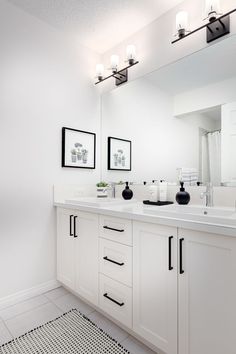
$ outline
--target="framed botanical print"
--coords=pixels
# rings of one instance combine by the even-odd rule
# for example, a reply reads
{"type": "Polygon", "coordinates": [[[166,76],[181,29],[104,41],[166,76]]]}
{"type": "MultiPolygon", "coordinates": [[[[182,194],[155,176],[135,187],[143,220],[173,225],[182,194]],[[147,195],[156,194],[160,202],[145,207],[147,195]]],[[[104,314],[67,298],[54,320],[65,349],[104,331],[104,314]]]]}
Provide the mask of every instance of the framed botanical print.
{"type": "Polygon", "coordinates": [[[96,149],[96,134],[90,132],[63,127],[62,130],[62,167],[83,168],[91,169],[95,169],[96,149]]]}
{"type": "Polygon", "coordinates": [[[108,170],[129,171],[131,171],[131,141],[123,139],[112,137],[108,137],[108,170]]]}

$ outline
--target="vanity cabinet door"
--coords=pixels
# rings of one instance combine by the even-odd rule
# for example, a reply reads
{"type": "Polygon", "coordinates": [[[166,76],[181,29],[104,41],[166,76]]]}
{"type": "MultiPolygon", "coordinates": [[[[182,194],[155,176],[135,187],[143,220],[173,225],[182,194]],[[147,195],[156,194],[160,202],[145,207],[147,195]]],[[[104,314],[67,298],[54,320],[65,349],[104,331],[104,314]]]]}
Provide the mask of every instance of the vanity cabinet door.
{"type": "Polygon", "coordinates": [[[65,285],[74,290],[75,282],[75,263],[74,232],[74,217],[76,214],[74,210],[65,209],[57,208],[57,279],[65,285]]]}
{"type": "Polygon", "coordinates": [[[98,254],[99,250],[98,245],[98,215],[79,211],[77,214],[78,216],[76,220],[75,241],[76,239],[75,246],[75,291],[81,296],[92,303],[98,306],[98,254]]]}
{"type": "Polygon", "coordinates": [[[235,354],[236,350],[236,337],[235,333],[236,313],[236,238],[228,237],[201,232],[179,229],[180,260],[179,283],[179,354],[220,354],[224,353],[231,354],[235,354]]]}
{"type": "Polygon", "coordinates": [[[133,237],[134,244],[133,245],[133,325],[134,331],[161,350],[168,354],[177,354],[177,229],[170,227],[144,223],[134,222],[133,227],[134,232],[133,237]]]}

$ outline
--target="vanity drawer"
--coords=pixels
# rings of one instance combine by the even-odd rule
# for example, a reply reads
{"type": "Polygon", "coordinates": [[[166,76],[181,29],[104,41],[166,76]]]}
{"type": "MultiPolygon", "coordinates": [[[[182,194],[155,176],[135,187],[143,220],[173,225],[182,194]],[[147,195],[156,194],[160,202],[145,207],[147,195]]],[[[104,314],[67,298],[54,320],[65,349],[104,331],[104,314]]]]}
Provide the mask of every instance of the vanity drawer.
{"type": "Polygon", "coordinates": [[[132,289],[101,274],[100,275],[100,279],[99,300],[99,304],[102,310],[107,313],[115,319],[126,326],[132,329],[132,289]]]}
{"type": "Polygon", "coordinates": [[[128,245],[132,245],[132,224],[131,220],[129,220],[107,216],[100,215],[99,230],[99,236],[113,241],[128,245]]]}
{"type": "Polygon", "coordinates": [[[126,285],[132,287],[132,247],[125,245],[120,244],[112,241],[100,238],[99,245],[99,262],[100,272],[108,276],[113,279],[125,284],[126,285]]]}

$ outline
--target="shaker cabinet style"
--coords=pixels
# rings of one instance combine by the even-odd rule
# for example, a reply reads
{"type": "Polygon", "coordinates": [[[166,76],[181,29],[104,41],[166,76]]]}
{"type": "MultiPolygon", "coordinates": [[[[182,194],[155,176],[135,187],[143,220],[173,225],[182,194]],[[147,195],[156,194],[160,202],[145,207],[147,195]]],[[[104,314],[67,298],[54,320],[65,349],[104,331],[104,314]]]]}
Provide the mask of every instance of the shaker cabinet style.
{"type": "Polygon", "coordinates": [[[76,222],[77,214],[73,210],[57,208],[57,279],[69,288],[74,289],[75,285],[75,245],[74,226],[76,222]]]}
{"type": "Polygon", "coordinates": [[[160,349],[169,354],[177,354],[177,228],[138,222],[134,222],[133,225],[133,319],[133,327],[134,331],[160,349]]]}
{"type": "Polygon", "coordinates": [[[179,354],[220,354],[224,353],[231,354],[235,354],[236,350],[236,337],[235,333],[236,313],[236,239],[231,237],[227,237],[191,230],[179,229],[180,261],[180,265],[181,271],[178,278],[179,282],[179,312],[179,319],[178,323],[179,335],[179,354]]]}
{"type": "Polygon", "coordinates": [[[98,304],[98,251],[99,253],[98,244],[98,217],[96,214],[81,212],[79,212],[76,221],[76,229],[77,241],[75,244],[75,291],[80,295],[92,303],[96,305],[98,304]]]}
{"type": "Polygon", "coordinates": [[[96,305],[98,304],[98,216],[95,214],[78,211],[62,209],[58,208],[57,221],[58,232],[57,241],[57,276],[58,280],[92,303],[96,305]]]}
{"type": "Polygon", "coordinates": [[[63,284],[120,323],[124,325],[141,338],[148,342],[164,353],[171,354],[236,354],[236,348],[236,238],[222,235],[124,219],[69,209],[57,208],[57,278],[63,284]]]}

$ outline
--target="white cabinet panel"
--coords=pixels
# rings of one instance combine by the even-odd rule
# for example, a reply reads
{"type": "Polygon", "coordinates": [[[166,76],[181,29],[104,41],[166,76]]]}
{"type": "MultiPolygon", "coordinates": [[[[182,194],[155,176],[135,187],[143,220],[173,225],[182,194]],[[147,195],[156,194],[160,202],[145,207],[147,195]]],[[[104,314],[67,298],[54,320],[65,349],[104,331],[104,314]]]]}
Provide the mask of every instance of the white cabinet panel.
{"type": "Polygon", "coordinates": [[[133,329],[140,335],[160,349],[169,354],[177,354],[177,229],[175,228],[144,223],[134,222],[133,228],[134,232],[133,237],[134,242],[133,247],[133,302],[133,329]]]}
{"type": "Polygon", "coordinates": [[[236,283],[235,279],[236,269],[236,239],[228,237],[181,229],[179,231],[179,238],[182,239],[183,255],[183,274],[179,274],[179,354],[220,354],[224,353],[231,354],[235,354],[236,350],[236,339],[235,332],[236,310],[235,302],[236,296],[236,283]]]}
{"type": "Polygon", "coordinates": [[[81,212],[77,210],[72,210],[57,208],[57,279],[65,285],[79,294],[92,303],[96,305],[98,304],[98,215],[90,213],[81,212]]]}
{"type": "Polygon", "coordinates": [[[111,316],[126,326],[132,329],[132,289],[118,282],[113,280],[110,278],[100,274],[99,301],[99,305],[103,311],[107,312],[111,316]]]}
{"type": "Polygon", "coordinates": [[[113,217],[101,215],[100,217],[99,236],[113,241],[132,246],[132,222],[133,221],[124,219],[113,217]]]}
{"type": "Polygon", "coordinates": [[[74,247],[73,224],[74,220],[73,219],[74,211],[70,210],[57,208],[57,279],[64,284],[70,288],[74,290],[75,280],[75,251],[74,247]]]}
{"type": "Polygon", "coordinates": [[[75,245],[75,291],[93,304],[98,305],[98,215],[90,213],[81,212],[79,211],[77,215],[76,224],[76,233],[77,237],[75,245]]]}
{"type": "Polygon", "coordinates": [[[120,244],[115,242],[100,238],[99,245],[99,256],[100,272],[128,286],[132,287],[132,247],[120,244]]]}

